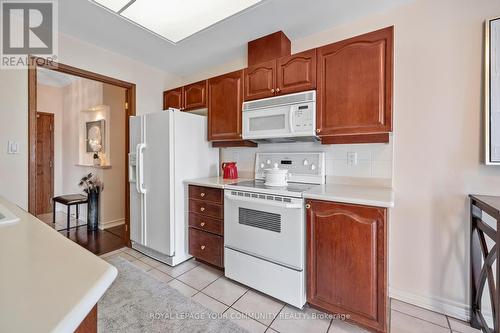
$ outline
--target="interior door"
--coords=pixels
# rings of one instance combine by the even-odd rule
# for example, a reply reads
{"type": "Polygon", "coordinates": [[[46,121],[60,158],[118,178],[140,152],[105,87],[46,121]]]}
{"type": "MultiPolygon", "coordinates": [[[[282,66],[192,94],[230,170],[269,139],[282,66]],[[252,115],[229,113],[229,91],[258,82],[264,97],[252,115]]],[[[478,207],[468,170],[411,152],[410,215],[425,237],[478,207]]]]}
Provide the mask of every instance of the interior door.
{"type": "Polygon", "coordinates": [[[171,256],[174,254],[174,243],[173,239],[174,229],[174,221],[172,208],[174,203],[173,186],[173,170],[171,164],[173,152],[172,146],[173,142],[172,137],[174,128],[173,123],[173,111],[163,112],[150,113],[145,115],[145,147],[142,158],[143,180],[145,191],[144,197],[145,207],[144,219],[145,245],[150,248],[164,254],[171,256]]]}
{"type": "Polygon", "coordinates": [[[37,112],[37,131],[36,154],[36,214],[43,214],[53,212],[52,199],[54,196],[54,114],[49,113],[37,112]]]}

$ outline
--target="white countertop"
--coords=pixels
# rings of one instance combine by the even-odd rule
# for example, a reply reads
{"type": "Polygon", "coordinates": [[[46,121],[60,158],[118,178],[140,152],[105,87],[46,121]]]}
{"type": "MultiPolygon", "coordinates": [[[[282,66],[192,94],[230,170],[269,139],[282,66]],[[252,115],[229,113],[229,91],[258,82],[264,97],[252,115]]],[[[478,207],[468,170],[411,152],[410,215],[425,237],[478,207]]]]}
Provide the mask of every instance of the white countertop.
{"type": "Polygon", "coordinates": [[[223,177],[212,177],[208,178],[203,178],[184,181],[189,185],[193,185],[209,187],[223,189],[227,185],[236,183],[242,181],[247,180],[249,179],[244,179],[240,178],[236,179],[223,179],[223,177]]]}
{"type": "Polygon", "coordinates": [[[309,199],[332,201],[344,203],[356,204],[380,207],[385,207],[389,208],[394,207],[394,192],[392,188],[370,186],[348,185],[334,184],[330,183],[323,185],[317,185],[303,193],[303,197],[309,199]]]}
{"type": "Polygon", "coordinates": [[[20,219],[17,223],[0,225],[0,332],[73,332],[92,309],[117,276],[117,269],[101,259],[65,237],[47,225],[21,209],[0,197],[0,203],[20,219]]]}
{"type": "MultiPolygon", "coordinates": [[[[389,208],[394,207],[394,191],[392,188],[377,186],[346,185],[342,184],[329,183],[324,185],[315,185],[309,190],[303,193],[304,198],[339,202],[389,208]]],[[[187,184],[224,189],[226,185],[233,184],[247,179],[226,180],[221,177],[206,178],[190,180],[185,181],[187,184]]]]}

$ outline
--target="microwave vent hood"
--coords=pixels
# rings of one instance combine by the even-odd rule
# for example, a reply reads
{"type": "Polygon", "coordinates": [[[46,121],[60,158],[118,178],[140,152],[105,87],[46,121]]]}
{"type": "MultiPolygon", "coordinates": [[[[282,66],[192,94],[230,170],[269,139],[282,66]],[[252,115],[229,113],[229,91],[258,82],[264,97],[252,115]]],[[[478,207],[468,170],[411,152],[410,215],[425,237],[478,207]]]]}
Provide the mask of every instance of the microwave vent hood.
{"type": "Polygon", "coordinates": [[[285,105],[289,105],[308,102],[314,102],[316,98],[315,97],[315,91],[310,91],[302,93],[287,95],[274,97],[258,100],[246,102],[243,103],[243,112],[248,111],[259,109],[268,108],[285,105]]]}

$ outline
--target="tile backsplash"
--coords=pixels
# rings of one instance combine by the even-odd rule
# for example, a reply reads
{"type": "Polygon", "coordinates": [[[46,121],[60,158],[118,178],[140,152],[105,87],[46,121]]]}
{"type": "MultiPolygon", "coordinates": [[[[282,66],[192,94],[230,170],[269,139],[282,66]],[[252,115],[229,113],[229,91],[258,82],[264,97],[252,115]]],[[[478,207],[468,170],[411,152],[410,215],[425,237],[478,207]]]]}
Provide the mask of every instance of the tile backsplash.
{"type": "Polygon", "coordinates": [[[221,149],[221,161],[233,161],[237,162],[238,170],[241,177],[252,177],[254,173],[255,161],[255,153],[260,152],[325,152],[325,159],[327,179],[351,178],[370,179],[382,179],[386,183],[391,183],[393,175],[393,143],[394,139],[391,134],[390,142],[386,144],[358,144],[336,145],[323,145],[319,143],[304,143],[300,142],[292,143],[266,144],[259,144],[259,148],[227,148],[221,149]],[[349,153],[355,153],[357,156],[357,163],[349,163],[349,153]]]}

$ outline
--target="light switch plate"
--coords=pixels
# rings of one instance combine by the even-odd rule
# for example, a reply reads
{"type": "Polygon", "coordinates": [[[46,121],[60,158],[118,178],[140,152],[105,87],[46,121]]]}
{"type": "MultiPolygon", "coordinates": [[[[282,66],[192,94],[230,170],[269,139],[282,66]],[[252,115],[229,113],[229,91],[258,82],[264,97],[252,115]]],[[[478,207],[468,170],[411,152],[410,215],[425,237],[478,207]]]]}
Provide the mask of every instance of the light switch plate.
{"type": "Polygon", "coordinates": [[[19,154],[20,152],[20,147],[19,142],[15,141],[8,141],[7,153],[10,154],[19,154]]]}
{"type": "Polygon", "coordinates": [[[348,152],[347,155],[347,165],[350,166],[356,166],[358,163],[358,159],[357,152],[348,152]]]}

